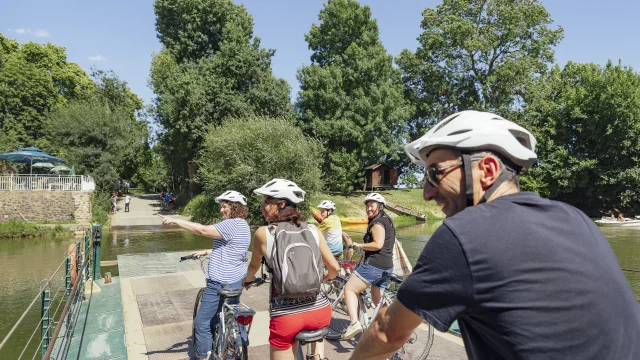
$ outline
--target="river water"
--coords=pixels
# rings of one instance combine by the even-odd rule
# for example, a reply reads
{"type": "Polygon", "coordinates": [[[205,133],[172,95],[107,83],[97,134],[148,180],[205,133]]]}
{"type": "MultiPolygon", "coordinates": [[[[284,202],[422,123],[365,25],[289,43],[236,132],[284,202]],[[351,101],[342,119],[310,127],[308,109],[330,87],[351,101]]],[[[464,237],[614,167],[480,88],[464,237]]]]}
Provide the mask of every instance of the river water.
{"type": "MultiPolygon", "coordinates": [[[[20,239],[0,240],[0,341],[4,337],[38,293],[40,281],[51,275],[61,263],[69,245],[80,239],[64,238],[37,238],[33,239],[20,239]]],[[[156,230],[122,230],[103,233],[102,260],[116,260],[118,254],[180,251],[211,248],[211,240],[179,230],[154,229],[156,230]]],[[[613,248],[622,268],[640,270],[640,227],[638,228],[601,228],[613,248]]],[[[431,235],[440,223],[427,223],[399,228],[397,232],[406,253],[413,264],[431,235]]],[[[30,312],[4,349],[0,350],[0,359],[17,359],[40,318],[40,304],[38,300],[30,312]]],[[[624,272],[640,302],[640,272],[624,272]]],[[[22,358],[31,359],[37,350],[39,340],[39,330],[34,336],[35,340],[22,358]]],[[[63,267],[53,281],[51,297],[64,283],[63,267]]],[[[346,230],[356,240],[361,239],[364,228],[354,228],[346,230]]],[[[62,304],[64,300],[60,291],[54,302],[53,309],[62,304]]],[[[117,276],[117,267],[103,268],[102,272],[110,271],[113,276],[117,276]]]]}

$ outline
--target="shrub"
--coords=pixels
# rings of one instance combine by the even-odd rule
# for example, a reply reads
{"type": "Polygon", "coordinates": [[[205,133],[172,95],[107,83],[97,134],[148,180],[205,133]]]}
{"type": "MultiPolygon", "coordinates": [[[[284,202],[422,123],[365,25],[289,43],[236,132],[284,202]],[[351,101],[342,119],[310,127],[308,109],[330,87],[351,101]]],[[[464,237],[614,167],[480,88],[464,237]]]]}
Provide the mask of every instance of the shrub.
{"type": "MultiPolygon", "coordinates": [[[[301,188],[307,192],[307,198],[322,187],[320,166],[322,162],[322,146],[317,140],[306,137],[294,122],[288,120],[253,117],[253,118],[229,120],[223,126],[210,128],[205,138],[204,148],[200,156],[199,180],[203,183],[207,195],[211,199],[225,191],[232,189],[240,192],[249,199],[250,221],[255,224],[262,224],[264,220],[259,210],[262,200],[253,196],[253,190],[263,185],[272,178],[284,178],[295,182],[301,188]]],[[[306,215],[310,215],[308,200],[299,207],[306,215]]],[[[213,201],[203,201],[201,205],[213,206],[213,201]]],[[[192,210],[196,211],[211,212],[212,210],[192,210]]]]}

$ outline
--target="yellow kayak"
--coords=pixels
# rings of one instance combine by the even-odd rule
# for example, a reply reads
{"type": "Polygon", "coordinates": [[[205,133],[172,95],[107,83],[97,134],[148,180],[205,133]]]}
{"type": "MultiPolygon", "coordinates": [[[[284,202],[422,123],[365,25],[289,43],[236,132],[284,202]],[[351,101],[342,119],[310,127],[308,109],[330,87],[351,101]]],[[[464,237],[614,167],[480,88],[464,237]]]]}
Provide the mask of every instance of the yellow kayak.
{"type": "Polygon", "coordinates": [[[347,218],[341,218],[340,221],[344,224],[354,225],[357,224],[368,224],[368,219],[366,218],[354,218],[351,217],[347,218]]]}

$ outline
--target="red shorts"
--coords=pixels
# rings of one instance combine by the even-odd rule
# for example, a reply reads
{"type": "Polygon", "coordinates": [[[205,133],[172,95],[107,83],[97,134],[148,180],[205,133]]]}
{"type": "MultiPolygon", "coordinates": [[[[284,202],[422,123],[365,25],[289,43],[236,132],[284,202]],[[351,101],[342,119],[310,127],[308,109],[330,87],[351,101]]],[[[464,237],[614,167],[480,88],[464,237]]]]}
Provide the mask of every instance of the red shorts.
{"type": "Polygon", "coordinates": [[[281,316],[275,318],[271,318],[269,329],[270,327],[269,343],[275,348],[281,350],[285,350],[290,348],[294,342],[295,337],[301,330],[313,330],[329,326],[332,312],[330,305],[328,305],[319,309],[311,311],[296,314],[281,316]]]}

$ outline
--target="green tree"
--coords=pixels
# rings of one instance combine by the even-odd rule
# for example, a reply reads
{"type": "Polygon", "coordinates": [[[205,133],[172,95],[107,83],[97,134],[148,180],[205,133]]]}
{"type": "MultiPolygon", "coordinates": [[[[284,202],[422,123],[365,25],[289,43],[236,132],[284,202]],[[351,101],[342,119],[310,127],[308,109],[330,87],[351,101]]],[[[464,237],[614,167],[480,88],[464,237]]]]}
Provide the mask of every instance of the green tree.
{"type": "Polygon", "coordinates": [[[553,48],[563,37],[563,28],[551,29],[552,18],[541,3],[537,0],[444,0],[436,9],[426,8],[423,12],[422,33],[418,38],[420,45],[415,52],[404,50],[396,60],[402,72],[407,97],[415,106],[416,111],[412,119],[412,128],[414,135],[424,133],[425,129],[437,121],[455,112],[471,109],[497,112],[504,115],[522,105],[521,101],[530,80],[544,73],[554,58],[553,48]]]}
{"type": "Polygon", "coordinates": [[[403,97],[399,71],[393,67],[393,57],[387,54],[380,41],[377,23],[371,16],[370,8],[352,0],[329,0],[319,14],[320,23],[313,25],[310,32],[305,37],[313,53],[311,57],[312,65],[301,68],[298,73],[301,91],[298,95],[296,106],[299,112],[301,126],[307,134],[319,138],[328,150],[323,166],[323,177],[328,187],[335,190],[349,191],[362,186],[364,179],[364,167],[379,162],[401,167],[405,158],[401,148],[406,128],[405,123],[412,111],[403,97]]]}
{"type": "Polygon", "coordinates": [[[96,93],[88,99],[76,100],[52,113],[46,123],[46,132],[48,141],[59,146],[59,153],[67,162],[74,165],[79,173],[91,175],[96,182],[97,189],[102,192],[112,190],[115,180],[121,179],[128,160],[134,158],[139,151],[144,148],[147,137],[147,130],[145,122],[131,120],[130,113],[123,109],[110,107],[107,100],[96,93]]]}
{"type": "Polygon", "coordinates": [[[159,139],[171,173],[176,183],[183,184],[192,179],[196,169],[198,152],[202,149],[205,134],[209,125],[220,126],[229,118],[243,118],[255,116],[290,117],[293,111],[289,96],[290,89],[286,81],[273,77],[271,70],[271,59],[276,51],[261,48],[259,38],[253,36],[253,19],[242,5],[234,5],[231,0],[157,0],[155,4],[156,17],[156,28],[164,49],[153,57],[150,83],[156,95],[154,120],[161,128],[159,139]]]}
{"type": "Polygon", "coordinates": [[[6,146],[42,145],[44,123],[49,113],[62,107],[70,100],[82,98],[95,89],[95,85],[79,65],[67,61],[65,48],[49,43],[43,45],[32,42],[21,44],[0,34],[0,132],[4,133],[4,139],[0,139],[0,146],[4,142],[6,146]]]}
{"type": "MultiPolygon", "coordinates": [[[[254,117],[245,119],[229,120],[221,127],[211,127],[207,134],[200,162],[199,176],[206,189],[206,196],[210,199],[229,189],[239,191],[248,197],[252,222],[261,225],[264,221],[259,210],[261,200],[252,195],[254,190],[273,178],[283,178],[296,182],[310,196],[321,189],[320,170],[322,147],[318,141],[305,136],[295,122],[289,120],[254,117]]],[[[309,206],[306,202],[299,208],[308,213],[309,206]]],[[[201,203],[208,206],[214,206],[212,201],[202,201],[201,203]]],[[[199,211],[199,213],[217,214],[217,211],[199,211]]]]}
{"type": "Polygon", "coordinates": [[[562,69],[557,66],[533,84],[525,97],[526,104],[522,121],[523,125],[534,133],[538,141],[537,150],[540,165],[533,168],[523,177],[523,187],[539,192],[543,195],[570,203],[595,216],[616,209],[623,211],[640,210],[640,75],[631,68],[609,62],[605,67],[594,64],[579,64],[570,62],[562,69]]]}

